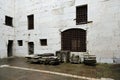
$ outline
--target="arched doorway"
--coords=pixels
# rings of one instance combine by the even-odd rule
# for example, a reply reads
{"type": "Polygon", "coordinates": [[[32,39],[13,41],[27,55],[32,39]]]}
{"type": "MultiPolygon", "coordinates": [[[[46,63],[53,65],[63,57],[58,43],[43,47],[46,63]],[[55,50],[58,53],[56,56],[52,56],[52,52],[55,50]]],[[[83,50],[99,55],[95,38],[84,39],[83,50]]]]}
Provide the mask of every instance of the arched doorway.
{"type": "Polygon", "coordinates": [[[69,29],[62,32],[61,34],[61,38],[62,42],[61,47],[62,50],[69,50],[73,52],[86,52],[86,30],[80,29],[74,28],[76,29],[72,28],[74,29],[69,29]]]}

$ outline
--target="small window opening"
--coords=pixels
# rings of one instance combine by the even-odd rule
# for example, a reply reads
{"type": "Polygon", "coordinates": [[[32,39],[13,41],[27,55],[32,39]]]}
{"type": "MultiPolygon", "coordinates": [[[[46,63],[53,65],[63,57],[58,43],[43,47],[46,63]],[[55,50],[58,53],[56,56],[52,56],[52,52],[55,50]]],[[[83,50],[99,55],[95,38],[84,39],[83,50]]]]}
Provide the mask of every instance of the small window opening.
{"type": "Polygon", "coordinates": [[[28,18],[28,30],[34,29],[34,15],[29,15],[28,18]]]}
{"type": "Polygon", "coordinates": [[[40,42],[41,46],[47,46],[47,39],[40,39],[40,42]]]}
{"type": "Polygon", "coordinates": [[[18,40],[18,44],[19,46],[23,46],[23,41],[22,40],[18,40]]]}
{"type": "Polygon", "coordinates": [[[13,26],[13,18],[8,16],[5,16],[5,25],[12,26],[13,26]]]}

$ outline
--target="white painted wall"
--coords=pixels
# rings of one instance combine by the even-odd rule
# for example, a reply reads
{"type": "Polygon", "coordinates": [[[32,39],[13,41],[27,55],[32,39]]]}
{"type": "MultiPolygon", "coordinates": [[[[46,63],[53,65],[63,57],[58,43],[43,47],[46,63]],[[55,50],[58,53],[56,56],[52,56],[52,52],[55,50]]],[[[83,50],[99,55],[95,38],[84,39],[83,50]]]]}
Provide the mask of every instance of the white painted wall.
{"type": "Polygon", "coordinates": [[[119,32],[120,28],[120,8],[119,10],[120,6],[120,1],[118,0],[99,0],[99,3],[98,0],[94,0],[94,3],[89,1],[90,5],[88,5],[92,8],[89,9],[89,19],[93,21],[93,23],[89,26],[88,31],[88,37],[87,35],[88,41],[88,49],[90,50],[88,50],[91,54],[95,54],[96,55],[98,60],[96,61],[101,62],[106,62],[111,63],[113,62],[113,58],[115,57],[120,59],[120,30],[119,32]]]}
{"type": "MultiPolygon", "coordinates": [[[[24,56],[28,54],[28,42],[29,42],[33,41],[35,46],[35,54],[38,54],[50,52],[56,53],[54,52],[61,49],[61,37],[60,33],[65,30],[67,29],[74,28],[81,28],[87,30],[87,51],[91,54],[95,54],[97,57],[97,61],[99,62],[103,62],[112,63],[113,61],[113,57],[120,58],[120,22],[120,0],[72,0],[16,0],[15,3],[15,20],[15,45],[14,43],[15,51],[15,56],[24,56]],[[92,23],[85,24],[81,25],[76,25],[76,20],[75,22],[76,14],[76,6],[84,5],[88,3],[88,21],[92,21],[92,23]],[[28,30],[27,23],[27,15],[31,15],[29,14],[34,14],[34,30],[28,30]],[[48,46],[41,46],[40,43],[39,39],[47,39],[48,41],[48,46]],[[23,40],[23,46],[18,46],[17,41],[18,40],[23,40]],[[30,35],[30,36],[27,35],[31,34],[30,35]]],[[[75,54],[79,54],[81,53],[77,53],[75,54]]]]}
{"type": "MultiPolygon", "coordinates": [[[[14,38],[14,28],[10,27],[11,26],[6,26],[5,23],[5,16],[8,16],[13,17],[13,20],[14,18],[14,0],[0,0],[0,39],[1,37],[0,42],[0,58],[6,58],[7,56],[7,50],[8,40],[13,40],[14,38]]],[[[14,20],[13,21],[13,26],[14,24],[14,20]]]]}

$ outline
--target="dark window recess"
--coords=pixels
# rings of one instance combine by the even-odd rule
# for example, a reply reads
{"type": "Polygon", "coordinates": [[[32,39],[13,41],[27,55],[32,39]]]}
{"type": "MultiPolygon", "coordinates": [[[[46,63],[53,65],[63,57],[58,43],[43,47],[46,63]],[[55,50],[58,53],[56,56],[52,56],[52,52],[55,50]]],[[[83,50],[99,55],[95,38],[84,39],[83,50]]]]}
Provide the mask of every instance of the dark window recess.
{"type": "Polygon", "coordinates": [[[76,25],[82,24],[86,24],[87,22],[87,5],[82,6],[76,7],[76,25]]]}
{"type": "Polygon", "coordinates": [[[8,16],[5,16],[5,25],[12,26],[13,26],[13,18],[8,16]]]}
{"type": "Polygon", "coordinates": [[[8,58],[9,57],[13,56],[13,40],[8,40],[7,51],[8,58]]]}
{"type": "Polygon", "coordinates": [[[40,39],[40,42],[41,46],[47,46],[47,39],[40,39]]]}
{"type": "Polygon", "coordinates": [[[29,55],[34,54],[34,42],[28,42],[28,51],[29,55]]]}
{"type": "Polygon", "coordinates": [[[29,15],[28,18],[28,30],[34,29],[34,15],[29,15]]]}
{"type": "Polygon", "coordinates": [[[18,40],[18,44],[19,46],[23,46],[23,41],[22,40],[18,40]]]}
{"type": "Polygon", "coordinates": [[[67,50],[75,52],[86,52],[86,31],[81,29],[71,29],[67,30],[63,32],[62,33],[62,50],[67,50]]]}

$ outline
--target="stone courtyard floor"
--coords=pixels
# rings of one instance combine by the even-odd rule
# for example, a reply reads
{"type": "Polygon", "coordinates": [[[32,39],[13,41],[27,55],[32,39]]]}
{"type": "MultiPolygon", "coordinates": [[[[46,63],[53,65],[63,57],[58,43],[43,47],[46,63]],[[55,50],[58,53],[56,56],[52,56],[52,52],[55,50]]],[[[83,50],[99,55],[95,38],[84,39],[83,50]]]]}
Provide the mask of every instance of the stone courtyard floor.
{"type": "Polygon", "coordinates": [[[52,65],[35,64],[31,64],[27,62],[25,58],[21,58],[15,57],[14,58],[10,58],[2,59],[0,61],[0,80],[114,80],[112,79],[116,80],[120,80],[120,64],[98,64],[95,66],[89,66],[82,64],[74,64],[66,63],[62,63],[59,65],[54,66],[52,65]]]}

